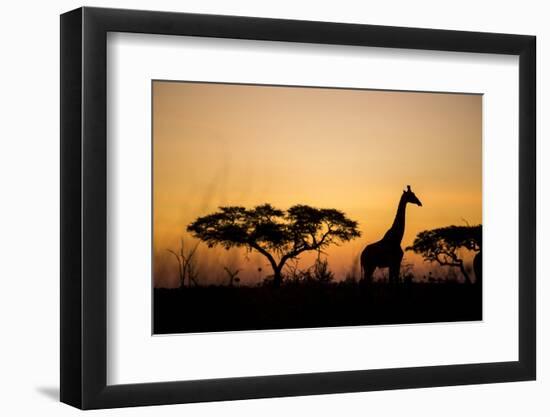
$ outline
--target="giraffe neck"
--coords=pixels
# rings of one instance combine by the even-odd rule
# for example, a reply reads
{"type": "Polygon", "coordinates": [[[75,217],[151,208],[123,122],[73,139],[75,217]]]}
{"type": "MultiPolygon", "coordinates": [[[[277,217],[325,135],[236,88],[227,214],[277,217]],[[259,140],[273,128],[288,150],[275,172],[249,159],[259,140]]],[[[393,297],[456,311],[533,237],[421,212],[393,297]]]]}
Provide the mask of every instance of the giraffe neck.
{"type": "Polygon", "coordinates": [[[396,215],[393,223],[390,229],[386,233],[384,237],[385,240],[391,240],[400,244],[402,240],[404,234],[405,226],[405,216],[406,206],[407,202],[404,193],[399,202],[396,215]]]}

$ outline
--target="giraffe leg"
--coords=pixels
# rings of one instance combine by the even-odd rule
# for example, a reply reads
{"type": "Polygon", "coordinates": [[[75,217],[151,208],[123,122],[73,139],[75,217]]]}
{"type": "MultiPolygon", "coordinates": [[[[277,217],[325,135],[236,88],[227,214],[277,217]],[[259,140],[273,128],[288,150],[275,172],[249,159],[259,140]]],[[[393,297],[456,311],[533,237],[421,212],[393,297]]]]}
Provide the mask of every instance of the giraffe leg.
{"type": "Polygon", "coordinates": [[[401,265],[403,254],[402,250],[400,250],[400,253],[396,260],[394,264],[390,265],[389,272],[389,279],[391,284],[398,284],[399,282],[400,265],[401,265]]]}
{"type": "Polygon", "coordinates": [[[364,275],[364,279],[367,284],[371,284],[372,282],[372,278],[375,268],[374,266],[368,264],[366,265],[365,266],[364,275]]]}
{"type": "Polygon", "coordinates": [[[397,284],[399,278],[399,274],[400,264],[395,264],[389,267],[389,283],[393,285],[393,284],[397,284]]]}
{"type": "Polygon", "coordinates": [[[389,267],[389,275],[390,283],[395,285],[399,283],[399,277],[401,261],[400,257],[399,261],[389,267]]]}

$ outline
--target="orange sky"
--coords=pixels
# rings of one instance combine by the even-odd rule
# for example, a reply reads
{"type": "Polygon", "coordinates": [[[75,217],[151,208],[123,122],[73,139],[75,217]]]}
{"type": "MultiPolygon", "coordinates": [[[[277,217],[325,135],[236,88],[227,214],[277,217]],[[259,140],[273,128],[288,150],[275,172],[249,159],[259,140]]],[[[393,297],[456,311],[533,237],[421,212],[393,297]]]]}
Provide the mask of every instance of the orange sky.
{"type": "MultiPolygon", "coordinates": [[[[154,280],[156,286],[174,286],[177,282],[177,263],[167,249],[177,249],[181,236],[190,247],[194,242],[184,229],[197,217],[213,212],[221,205],[239,205],[250,207],[268,202],[283,210],[297,203],[342,210],[352,219],[359,222],[362,237],[339,247],[330,247],[327,251],[329,264],[338,279],[359,266],[357,256],[366,244],[379,240],[391,225],[402,190],[409,183],[424,207],[408,206],[403,247],[411,244],[416,234],[422,230],[454,224],[482,224],[482,95],[442,94],[362,90],[283,87],[153,81],[153,162],[154,280]]],[[[227,278],[222,266],[241,269],[240,277],[243,283],[255,283],[271,272],[264,257],[238,250],[209,249],[203,243],[196,252],[201,282],[224,282],[227,278]]],[[[414,263],[417,274],[426,272],[421,258],[407,251],[405,261],[414,263]]],[[[311,265],[314,256],[302,256],[298,266],[305,268],[311,265]]]]}

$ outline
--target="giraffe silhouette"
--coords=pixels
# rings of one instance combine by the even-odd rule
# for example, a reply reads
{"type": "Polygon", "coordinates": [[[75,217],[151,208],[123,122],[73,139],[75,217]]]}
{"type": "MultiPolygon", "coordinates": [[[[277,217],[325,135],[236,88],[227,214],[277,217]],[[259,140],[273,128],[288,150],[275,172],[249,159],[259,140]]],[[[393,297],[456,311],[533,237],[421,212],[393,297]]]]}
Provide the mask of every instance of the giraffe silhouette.
{"type": "Polygon", "coordinates": [[[373,271],[377,268],[389,268],[389,282],[393,284],[398,282],[400,267],[403,256],[403,251],[401,247],[401,243],[405,228],[405,215],[407,202],[421,206],[423,205],[411,189],[407,184],[407,189],[403,191],[402,195],[399,201],[396,215],[393,223],[391,227],[380,241],[374,243],[366,246],[362,253],[360,258],[363,283],[370,284],[372,280],[373,271]]]}

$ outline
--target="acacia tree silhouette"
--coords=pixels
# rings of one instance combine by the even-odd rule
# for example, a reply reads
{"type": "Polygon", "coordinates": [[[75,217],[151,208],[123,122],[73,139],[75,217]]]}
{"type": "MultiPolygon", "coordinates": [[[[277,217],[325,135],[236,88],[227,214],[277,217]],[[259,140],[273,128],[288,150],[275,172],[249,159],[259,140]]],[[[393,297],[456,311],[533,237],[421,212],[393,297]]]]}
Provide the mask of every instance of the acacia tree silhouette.
{"type": "Polygon", "coordinates": [[[282,280],[282,270],[288,260],[297,258],[302,253],[308,251],[320,251],[332,244],[348,241],[360,236],[358,229],[358,223],[346,217],[344,213],[335,209],[320,209],[305,205],[294,205],[286,211],[275,208],[269,204],[265,204],[249,209],[237,206],[220,207],[219,211],[196,219],[193,223],[189,224],[187,229],[194,237],[206,242],[209,247],[220,245],[227,249],[234,247],[244,247],[248,250],[254,250],[266,257],[273,270],[273,287],[279,287],[282,280]]]}
{"type": "Polygon", "coordinates": [[[405,248],[422,255],[425,261],[436,262],[440,265],[459,268],[465,279],[465,283],[472,283],[471,279],[464,266],[464,262],[459,255],[459,249],[464,248],[478,253],[481,251],[482,229],[482,225],[472,226],[457,226],[453,225],[447,227],[424,231],[419,233],[415,239],[412,246],[405,248]]]}

